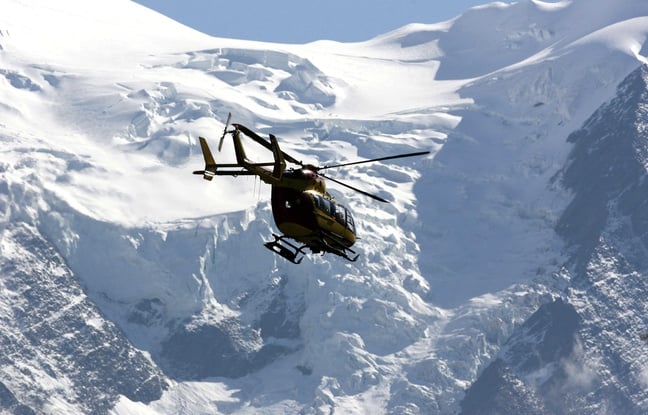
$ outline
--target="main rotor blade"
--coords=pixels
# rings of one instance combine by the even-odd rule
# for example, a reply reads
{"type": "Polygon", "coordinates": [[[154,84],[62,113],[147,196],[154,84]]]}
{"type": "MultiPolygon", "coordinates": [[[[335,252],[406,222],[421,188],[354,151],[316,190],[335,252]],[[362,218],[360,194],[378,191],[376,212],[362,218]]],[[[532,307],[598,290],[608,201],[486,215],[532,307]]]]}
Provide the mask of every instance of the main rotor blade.
{"type": "Polygon", "coordinates": [[[430,151],[422,151],[424,152],[419,152],[403,154],[383,157],[379,158],[372,159],[346,163],[333,165],[327,165],[322,167],[318,167],[317,170],[321,170],[335,168],[374,162],[394,159],[401,158],[411,157],[425,155],[430,153],[430,151]]]}
{"type": "Polygon", "coordinates": [[[320,173],[318,173],[320,176],[326,179],[336,183],[343,186],[360,193],[373,199],[380,201],[380,202],[389,203],[389,201],[385,199],[357,188],[340,181],[320,173]]]}
{"type": "MultiPolygon", "coordinates": [[[[268,149],[272,151],[271,143],[266,140],[253,131],[241,124],[234,123],[233,125],[244,134],[263,146],[268,149]]],[[[281,151],[284,159],[289,162],[302,166],[304,164],[293,157],[282,151],[281,151]]]]}
{"type": "Polygon", "coordinates": [[[202,175],[207,174],[213,176],[235,176],[233,177],[242,176],[257,176],[258,174],[254,172],[243,170],[225,170],[227,171],[219,170],[214,171],[208,170],[198,170],[193,172],[193,174],[198,175],[202,175]]]}

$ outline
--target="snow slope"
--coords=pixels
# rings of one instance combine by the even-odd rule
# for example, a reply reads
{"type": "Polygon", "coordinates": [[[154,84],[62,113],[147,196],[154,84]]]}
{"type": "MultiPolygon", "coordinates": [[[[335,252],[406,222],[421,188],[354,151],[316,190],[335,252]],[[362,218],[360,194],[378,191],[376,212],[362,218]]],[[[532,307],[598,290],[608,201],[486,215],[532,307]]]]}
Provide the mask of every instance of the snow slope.
{"type": "MultiPolygon", "coordinates": [[[[565,139],[600,106],[615,95],[618,83],[647,59],[648,5],[642,0],[494,3],[474,8],[452,20],[435,24],[413,24],[363,43],[316,42],[304,45],[278,45],[207,37],[127,0],[59,2],[4,0],[0,20],[0,101],[2,257],[16,240],[11,227],[27,227],[60,255],[51,261],[68,268],[83,289],[83,301],[100,310],[103,324],[89,311],[86,326],[118,325],[124,347],[149,358],[150,374],[160,369],[168,381],[146,396],[125,393],[120,385],[106,385],[106,401],[115,414],[190,413],[454,413],[471,405],[459,405],[469,387],[531,315],[569,297],[564,269],[573,260],[570,239],[554,230],[575,192],[554,179],[567,161],[572,144],[565,139]],[[315,255],[297,268],[266,251],[261,244],[273,231],[268,190],[251,178],[220,178],[209,184],[189,173],[203,164],[196,138],[201,134],[215,142],[230,111],[237,121],[265,134],[275,132],[284,150],[307,162],[331,163],[424,149],[434,154],[422,159],[372,164],[336,171],[334,176],[393,201],[381,206],[361,195],[330,186],[355,214],[359,235],[357,264],[315,255]]],[[[90,411],[76,384],[43,389],[53,396],[46,404],[27,390],[44,379],[14,370],[0,379],[16,404],[47,413],[90,411]]],[[[2,365],[15,369],[29,356],[30,344],[16,341],[16,358],[2,365]]],[[[50,363],[62,379],[83,377],[87,370],[50,363]]],[[[57,352],[74,362],[87,352],[83,343],[57,352]]],[[[0,302],[23,309],[21,297],[2,287],[0,302]]],[[[249,144],[248,155],[264,161],[268,152],[249,144]]],[[[233,161],[230,142],[217,159],[233,161]]],[[[32,239],[24,238],[17,245],[29,252],[32,239]]],[[[646,403],[637,399],[628,406],[640,410],[646,403]]],[[[8,323],[0,327],[2,334],[17,330],[8,323]]],[[[60,301],[79,302],[72,294],[60,301]]],[[[620,380],[636,386],[639,379],[620,380]]]]}

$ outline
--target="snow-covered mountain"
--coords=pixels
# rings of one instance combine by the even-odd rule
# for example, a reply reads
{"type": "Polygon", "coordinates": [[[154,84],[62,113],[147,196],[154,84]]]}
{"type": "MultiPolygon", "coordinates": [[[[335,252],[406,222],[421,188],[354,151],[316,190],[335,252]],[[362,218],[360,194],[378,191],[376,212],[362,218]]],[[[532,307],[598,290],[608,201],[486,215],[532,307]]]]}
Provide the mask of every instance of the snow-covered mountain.
{"type": "MultiPolygon", "coordinates": [[[[7,413],[95,413],[132,414],[211,413],[640,414],[648,412],[648,347],[639,337],[647,329],[646,304],[646,143],[648,3],[643,0],[493,3],[472,9],[450,21],[434,24],[414,24],[361,43],[316,42],[303,45],[284,45],[213,38],[194,31],[127,0],[2,1],[0,20],[0,302],[4,311],[0,320],[0,411],[7,413]],[[364,165],[336,171],[334,176],[393,201],[386,206],[331,184],[332,192],[354,212],[358,226],[360,259],[352,264],[332,256],[312,256],[296,267],[261,246],[274,230],[267,189],[251,178],[219,178],[209,184],[189,173],[203,165],[197,136],[218,139],[229,111],[236,121],[265,134],[276,133],[284,150],[302,160],[321,164],[430,149],[430,157],[364,165]]],[[[249,143],[250,158],[265,160],[268,152],[249,143]]],[[[233,161],[230,142],[217,159],[233,161]]]]}

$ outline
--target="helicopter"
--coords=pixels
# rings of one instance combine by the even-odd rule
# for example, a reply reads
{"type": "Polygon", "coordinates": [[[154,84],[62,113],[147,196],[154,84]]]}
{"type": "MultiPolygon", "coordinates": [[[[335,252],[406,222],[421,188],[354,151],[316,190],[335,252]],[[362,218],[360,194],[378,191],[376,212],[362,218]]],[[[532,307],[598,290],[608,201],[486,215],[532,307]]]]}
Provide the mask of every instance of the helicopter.
{"type": "Polygon", "coordinates": [[[345,163],[320,166],[305,164],[281,150],[275,135],[269,133],[269,141],[242,124],[232,123],[230,128],[232,114],[229,113],[217,150],[221,151],[224,139],[228,134],[232,136],[237,163],[217,165],[205,137],[198,137],[205,163],[204,169],[192,172],[196,175],[202,175],[204,179],[210,181],[216,176],[257,176],[265,183],[271,185],[271,204],[274,221],[281,234],[273,233],[274,240],[264,243],[265,247],[294,264],[300,264],[308,249],[313,253],[332,253],[354,263],[360,256],[351,248],[356,240],[356,225],[350,210],[332,197],[326,190],[325,180],[329,180],[380,202],[389,203],[386,199],[357,188],[323,174],[324,170],[393,159],[426,155],[430,151],[423,151],[345,163]],[[272,152],[273,162],[254,163],[247,158],[241,138],[241,133],[272,152]],[[297,167],[287,168],[289,162],[297,167]]]}

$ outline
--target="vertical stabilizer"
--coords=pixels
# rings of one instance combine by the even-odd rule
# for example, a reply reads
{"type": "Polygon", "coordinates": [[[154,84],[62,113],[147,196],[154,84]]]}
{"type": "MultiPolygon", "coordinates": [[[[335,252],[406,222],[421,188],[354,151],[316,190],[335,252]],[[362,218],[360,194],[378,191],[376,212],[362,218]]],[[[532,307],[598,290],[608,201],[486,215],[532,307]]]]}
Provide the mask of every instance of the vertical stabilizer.
{"type": "Polygon", "coordinates": [[[214,159],[209,147],[205,138],[199,137],[201,148],[205,162],[205,166],[204,170],[200,171],[195,171],[194,174],[202,174],[204,179],[211,181],[214,175],[216,174],[217,166],[214,159]]]}
{"type": "MultiPolygon", "coordinates": [[[[240,132],[237,127],[232,134],[234,144],[237,163],[243,166],[250,164],[246,156],[245,151],[243,145],[241,141],[240,132]]],[[[236,128],[236,123],[235,126],[236,128]]]]}
{"type": "Polygon", "coordinates": [[[286,163],[283,156],[283,152],[280,150],[277,138],[272,134],[270,134],[271,148],[274,158],[273,178],[280,180],[286,167],[286,163]]]}

